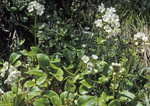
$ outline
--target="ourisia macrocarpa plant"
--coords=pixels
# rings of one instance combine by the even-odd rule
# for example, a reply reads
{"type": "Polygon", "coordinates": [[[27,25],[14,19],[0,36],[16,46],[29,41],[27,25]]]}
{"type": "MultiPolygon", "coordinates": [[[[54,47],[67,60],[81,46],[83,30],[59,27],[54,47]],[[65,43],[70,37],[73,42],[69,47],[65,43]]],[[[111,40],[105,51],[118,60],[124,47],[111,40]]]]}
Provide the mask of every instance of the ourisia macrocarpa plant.
{"type": "MultiPolygon", "coordinates": [[[[127,38],[122,29],[122,24],[118,10],[113,7],[108,7],[102,3],[97,8],[95,13],[95,8],[87,8],[88,14],[84,14],[84,10],[80,11],[85,2],[80,4],[77,0],[69,1],[70,5],[64,3],[69,2],[61,0],[63,8],[57,9],[60,5],[54,3],[60,0],[54,0],[47,2],[44,0],[24,0],[26,3],[25,7],[21,10],[26,15],[20,15],[18,19],[24,22],[15,25],[21,29],[14,31],[12,38],[16,40],[17,43],[9,47],[15,46],[12,54],[4,60],[0,58],[0,80],[1,78],[0,87],[0,106],[74,106],[145,106],[149,106],[149,87],[150,81],[149,68],[145,67],[143,63],[141,63],[142,58],[148,54],[146,50],[150,43],[146,33],[140,31],[130,37],[127,38]],[[33,44],[29,45],[27,40],[31,38],[21,39],[22,28],[27,34],[31,35],[33,44]],[[142,50],[143,55],[137,53],[138,50],[142,50]],[[78,18],[83,19],[83,22],[79,22],[78,18]],[[80,17],[86,15],[91,17],[80,17]],[[35,25],[31,25],[29,22],[33,23],[35,25]],[[23,45],[24,43],[28,46],[27,47],[23,45]],[[21,49],[18,49],[18,44],[21,49]],[[62,14],[67,12],[67,14],[62,14]]],[[[14,11],[15,7],[10,9],[14,11]]],[[[13,0],[12,2],[19,1],[17,0],[13,0]]],[[[19,10],[17,6],[17,14],[19,10]]],[[[12,30],[16,28],[15,26],[12,30]]]]}

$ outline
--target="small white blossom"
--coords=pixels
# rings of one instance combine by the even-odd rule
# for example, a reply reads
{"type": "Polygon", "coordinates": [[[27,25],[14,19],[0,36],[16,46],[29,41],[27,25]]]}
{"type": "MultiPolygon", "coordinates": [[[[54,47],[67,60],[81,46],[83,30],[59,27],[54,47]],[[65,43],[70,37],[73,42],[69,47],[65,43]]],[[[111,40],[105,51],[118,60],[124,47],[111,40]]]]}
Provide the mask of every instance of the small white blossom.
{"type": "Polygon", "coordinates": [[[135,45],[138,45],[138,42],[135,42],[135,45]]]}
{"type": "Polygon", "coordinates": [[[105,8],[103,3],[101,3],[101,6],[98,6],[98,12],[99,10],[102,14],[105,10],[105,8]]]}
{"type": "Polygon", "coordinates": [[[94,65],[90,62],[88,62],[87,65],[87,69],[92,70],[93,66],[94,65]]]}
{"type": "Polygon", "coordinates": [[[112,70],[113,70],[113,66],[108,67],[112,70]]]}
{"type": "Polygon", "coordinates": [[[102,27],[103,24],[101,19],[99,19],[95,21],[96,27],[102,27]]]}
{"type": "Polygon", "coordinates": [[[3,65],[4,69],[7,70],[9,65],[8,61],[7,63],[6,61],[3,65]]]}
{"type": "Polygon", "coordinates": [[[98,73],[98,70],[96,69],[93,70],[95,71],[93,72],[98,73]]]}
{"type": "Polygon", "coordinates": [[[84,44],[81,46],[84,48],[87,46],[84,44]]]}
{"type": "Polygon", "coordinates": [[[93,54],[92,57],[94,59],[98,59],[98,56],[93,54]]]}
{"type": "Polygon", "coordinates": [[[115,71],[113,74],[114,75],[116,75],[115,71]]]}
{"type": "Polygon", "coordinates": [[[82,57],[83,62],[86,63],[89,61],[89,57],[85,55],[82,57]]]}

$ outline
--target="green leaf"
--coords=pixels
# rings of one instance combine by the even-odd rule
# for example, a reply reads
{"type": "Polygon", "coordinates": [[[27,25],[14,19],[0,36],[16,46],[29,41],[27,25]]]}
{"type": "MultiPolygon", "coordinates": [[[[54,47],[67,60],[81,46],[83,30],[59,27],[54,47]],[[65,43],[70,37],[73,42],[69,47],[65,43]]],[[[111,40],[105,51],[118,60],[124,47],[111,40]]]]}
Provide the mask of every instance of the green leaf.
{"type": "Polygon", "coordinates": [[[44,69],[48,66],[50,65],[50,60],[48,56],[44,54],[37,54],[38,62],[39,66],[44,69]]]}
{"type": "Polygon", "coordinates": [[[88,89],[88,88],[82,85],[79,87],[79,90],[80,94],[84,94],[88,93],[93,89],[88,89]]]}
{"type": "Polygon", "coordinates": [[[21,61],[19,60],[15,62],[14,67],[19,67],[21,65],[21,61]]]}
{"type": "Polygon", "coordinates": [[[117,97],[120,101],[124,101],[129,102],[135,98],[135,95],[132,93],[128,91],[124,91],[120,92],[118,95],[117,93],[117,97]]]}
{"type": "Polygon", "coordinates": [[[124,91],[125,90],[129,90],[133,87],[133,83],[128,79],[126,78],[124,83],[123,86],[124,91]]]}
{"type": "Polygon", "coordinates": [[[24,85],[24,87],[31,87],[36,85],[35,82],[31,81],[26,81],[24,85]]]}
{"type": "Polygon", "coordinates": [[[8,93],[4,93],[3,98],[3,99],[5,102],[6,103],[10,103],[11,102],[11,98],[12,98],[8,93]]]}
{"type": "Polygon", "coordinates": [[[62,81],[63,79],[63,70],[59,68],[56,72],[55,70],[55,73],[50,72],[50,74],[52,74],[58,81],[62,81]]]}
{"type": "Polygon", "coordinates": [[[39,78],[36,82],[36,84],[40,85],[41,84],[46,80],[47,76],[48,75],[44,76],[43,76],[39,78]]]}
{"type": "Polygon", "coordinates": [[[64,49],[63,52],[63,54],[67,60],[71,63],[73,62],[75,57],[75,53],[72,51],[68,49],[64,49]]]}
{"type": "Polygon", "coordinates": [[[31,70],[29,71],[24,73],[31,74],[41,76],[45,76],[47,74],[41,70],[37,70],[35,70],[37,69],[31,70]]]}
{"type": "Polygon", "coordinates": [[[80,81],[80,83],[86,87],[88,88],[92,88],[93,86],[93,82],[90,78],[86,78],[80,81]]]}
{"type": "Polygon", "coordinates": [[[57,93],[55,91],[51,90],[46,90],[43,92],[42,93],[43,96],[48,98],[51,99],[52,99],[53,96],[58,97],[59,97],[57,93]]]}
{"type": "Polygon", "coordinates": [[[33,102],[34,106],[50,106],[50,103],[48,99],[46,98],[41,98],[37,99],[33,102]]]}
{"type": "MultiPolygon", "coordinates": [[[[136,101],[132,101],[134,102],[130,103],[130,106],[144,106],[140,103],[142,102],[136,101]]],[[[147,106],[149,106],[148,104],[147,106]]]]}
{"type": "Polygon", "coordinates": [[[65,89],[64,87],[65,91],[69,91],[73,93],[75,92],[76,88],[76,87],[73,83],[72,86],[69,82],[68,80],[65,84],[65,89]]]}
{"type": "Polygon", "coordinates": [[[103,74],[98,80],[98,84],[99,83],[103,84],[108,82],[109,80],[107,76],[106,78],[103,74]]]}
{"type": "MultiPolygon", "coordinates": [[[[67,98],[68,92],[66,91],[62,93],[61,92],[60,98],[62,102],[63,106],[65,103],[65,99],[67,98]]],[[[68,98],[71,99],[75,98],[74,97],[74,94],[70,93],[69,94],[68,98]]]]}
{"type": "Polygon", "coordinates": [[[39,49],[41,48],[35,47],[31,47],[31,51],[35,54],[39,53],[43,53],[43,50],[39,49]]]}
{"type": "Polygon", "coordinates": [[[13,106],[19,106],[20,102],[21,102],[21,98],[22,94],[20,94],[16,96],[13,102],[13,106]]]}
{"type": "Polygon", "coordinates": [[[54,106],[62,106],[62,103],[59,97],[55,96],[54,95],[51,99],[51,101],[53,105],[54,106]]]}
{"type": "Polygon", "coordinates": [[[42,93],[40,92],[33,91],[33,92],[28,93],[26,100],[27,101],[28,101],[34,97],[40,95],[42,93]]]}
{"type": "Polygon", "coordinates": [[[22,55],[19,53],[12,53],[9,58],[10,63],[12,64],[22,55]]]}
{"type": "Polygon", "coordinates": [[[95,97],[86,95],[87,96],[80,96],[77,101],[78,106],[95,106],[96,104],[96,98],[95,97]]]}
{"type": "Polygon", "coordinates": [[[107,105],[110,106],[121,106],[121,105],[120,101],[116,99],[117,100],[113,100],[107,105]]]}

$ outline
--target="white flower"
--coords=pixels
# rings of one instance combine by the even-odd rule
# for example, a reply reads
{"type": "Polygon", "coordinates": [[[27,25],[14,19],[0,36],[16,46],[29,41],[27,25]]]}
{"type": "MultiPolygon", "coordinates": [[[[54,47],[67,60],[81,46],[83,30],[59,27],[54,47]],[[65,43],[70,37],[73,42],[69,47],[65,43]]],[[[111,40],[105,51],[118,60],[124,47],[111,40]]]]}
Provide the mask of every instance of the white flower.
{"type": "Polygon", "coordinates": [[[135,45],[138,45],[138,42],[135,42],[135,45]]]}
{"type": "Polygon", "coordinates": [[[116,75],[115,71],[113,74],[114,75],[116,75]]]}
{"type": "Polygon", "coordinates": [[[108,67],[112,70],[113,70],[113,66],[108,67]]]}
{"type": "Polygon", "coordinates": [[[9,65],[8,61],[7,63],[6,61],[3,65],[4,69],[7,70],[9,65]]]}
{"type": "Polygon", "coordinates": [[[115,66],[115,63],[113,61],[112,66],[115,66]]]}
{"type": "Polygon", "coordinates": [[[123,71],[125,71],[125,68],[120,69],[123,71]]]}
{"type": "Polygon", "coordinates": [[[82,57],[83,62],[86,63],[89,61],[89,57],[85,55],[82,57]]]}
{"type": "Polygon", "coordinates": [[[45,12],[42,10],[37,10],[37,15],[41,15],[40,16],[45,12]]]}
{"type": "Polygon", "coordinates": [[[116,65],[120,67],[122,65],[119,63],[116,65]]]}
{"type": "Polygon", "coordinates": [[[28,6],[27,8],[28,12],[32,12],[34,10],[32,6],[28,6]]]}
{"type": "Polygon", "coordinates": [[[107,8],[106,11],[107,13],[111,13],[116,12],[115,8],[111,7],[109,8],[107,8]]]}
{"type": "Polygon", "coordinates": [[[148,41],[148,38],[147,37],[143,37],[142,39],[144,42],[148,41]]]}
{"type": "Polygon", "coordinates": [[[96,69],[93,70],[95,71],[93,72],[98,73],[98,70],[96,69]]]}
{"type": "Polygon", "coordinates": [[[120,70],[120,74],[121,73],[124,71],[120,70]]]}
{"type": "Polygon", "coordinates": [[[101,3],[101,6],[98,6],[98,12],[99,10],[102,14],[105,10],[105,8],[103,3],[101,3]]]}
{"type": "Polygon", "coordinates": [[[81,46],[84,48],[87,46],[84,44],[81,46]]]}
{"type": "Polygon", "coordinates": [[[107,32],[111,32],[112,30],[112,29],[109,25],[105,25],[107,26],[104,26],[105,31],[107,32]]]}
{"type": "Polygon", "coordinates": [[[95,21],[96,27],[102,27],[103,24],[101,19],[99,19],[95,21]]]}
{"type": "Polygon", "coordinates": [[[10,66],[9,73],[13,73],[11,72],[17,71],[17,70],[14,66],[10,66]]]}
{"type": "Polygon", "coordinates": [[[92,57],[94,59],[98,59],[98,56],[93,54],[92,57]]]}
{"type": "Polygon", "coordinates": [[[37,2],[38,1],[33,1],[29,3],[29,6],[33,7],[36,6],[37,2]]]}
{"type": "Polygon", "coordinates": [[[92,70],[93,66],[94,65],[90,62],[88,62],[87,65],[87,69],[92,70]]]}

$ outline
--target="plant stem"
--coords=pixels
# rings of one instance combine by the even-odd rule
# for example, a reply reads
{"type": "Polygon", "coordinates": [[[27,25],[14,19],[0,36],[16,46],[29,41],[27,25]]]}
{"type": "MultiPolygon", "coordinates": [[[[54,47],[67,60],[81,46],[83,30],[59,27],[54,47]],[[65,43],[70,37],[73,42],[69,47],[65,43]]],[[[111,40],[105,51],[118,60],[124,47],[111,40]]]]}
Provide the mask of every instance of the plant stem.
{"type": "Polygon", "coordinates": [[[37,44],[36,39],[36,25],[37,21],[36,23],[37,19],[37,16],[35,12],[35,16],[34,25],[34,42],[36,47],[36,42],[37,44]]]}
{"type": "Polygon", "coordinates": [[[113,86],[113,100],[115,100],[115,85],[116,79],[114,74],[113,76],[114,81],[113,86]]]}
{"type": "Polygon", "coordinates": [[[18,96],[18,90],[19,86],[18,83],[18,79],[17,82],[17,86],[16,95],[15,102],[15,106],[17,106],[18,96]]]}

